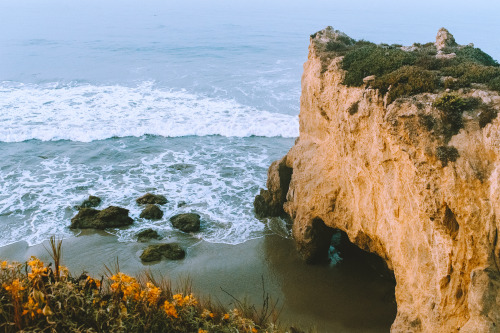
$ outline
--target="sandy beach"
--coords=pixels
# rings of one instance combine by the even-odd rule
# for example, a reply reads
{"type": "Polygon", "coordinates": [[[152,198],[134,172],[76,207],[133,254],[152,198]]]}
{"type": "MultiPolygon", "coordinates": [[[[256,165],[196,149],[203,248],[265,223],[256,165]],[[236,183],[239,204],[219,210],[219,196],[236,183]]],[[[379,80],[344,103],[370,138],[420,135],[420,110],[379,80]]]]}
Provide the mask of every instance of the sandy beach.
{"type": "MultiPolygon", "coordinates": [[[[214,244],[192,238],[188,235],[180,242],[187,250],[185,259],[178,261],[164,261],[147,265],[141,263],[139,256],[146,243],[128,242],[118,242],[115,236],[102,232],[87,231],[63,241],[63,262],[75,275],[85,271],[97,277],[105,273],[104,265],[111,267],[118,261],[121,271],[134,276],[149,269],[155,276],[166,276],[176,286],[190,278],[195,294],[201,297],[209,297],[229,307],[232,300],[222,289],[241,300],[246,297],[258,307],[262,302],[262,277],[265,282],[265,289],[283,308],[279,319],[284,327],[292,325],[305,329],[313,328],[320,332],[388,332],[396,313],[396,306],[394,300],[394,283],[386,278],[381,278],[379,273],[364,256],[351,255],[336,265],[307,265],[297,255],[291,240],[275,235],[271,235],[236,245],[214,244]]],[[[23,241],[0,248],[0,258],[23,262],[33,255],[49,263],[50,258],[46,250],[47,243],[30,247],[23,241]]]]}

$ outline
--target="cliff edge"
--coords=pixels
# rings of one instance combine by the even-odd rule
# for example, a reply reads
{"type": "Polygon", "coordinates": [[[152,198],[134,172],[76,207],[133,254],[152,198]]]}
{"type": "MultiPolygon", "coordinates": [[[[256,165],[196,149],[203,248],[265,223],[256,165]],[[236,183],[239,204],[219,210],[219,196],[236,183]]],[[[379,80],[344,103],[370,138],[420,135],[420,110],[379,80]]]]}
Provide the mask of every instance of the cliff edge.
{"type": "Polygon", "coordinates": [[[396,280],[397,316],[391,330],[397,332],[500,332],[500,140],[500,97],[495,85],[499,80],[498,63],[471,45],[459,46],[447,29],[440,29],[435,43],[405,47],[398,45],[378,45],[353,39],[329,27],[311,36],[308,59],[304,65],[300,106],[300,136],[286,156],[270,165],[266,190],[262,190],[255,200],[256,215],[263,216],[288,214],[293,221],[292,232],[299,251],[308,262],[320,261],[326,257],[332,234],[336,229],[344,231],[352,243],[383,258],[394,273],[396,280]]]}

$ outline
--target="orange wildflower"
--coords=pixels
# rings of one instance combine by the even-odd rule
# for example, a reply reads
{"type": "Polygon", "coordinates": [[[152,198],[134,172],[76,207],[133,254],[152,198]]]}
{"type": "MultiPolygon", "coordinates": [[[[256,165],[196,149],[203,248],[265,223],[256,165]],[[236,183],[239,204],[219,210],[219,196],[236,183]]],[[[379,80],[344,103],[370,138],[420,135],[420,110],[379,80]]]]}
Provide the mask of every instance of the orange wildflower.
{"type": "Polygon", "coordinates": [[[140,286],[137,282],[136,279],[129,276],[120,272],[118,274],[114,275],[109,279],[115,282],[111,284],[112,291],[119,292],[123,292],[123,300],[132,299],[138,301],[141,297],[141,293],[140,286]]]}
{"type": "Polygon", "coordinates": [[[30,295],[28,301],[28,302],[23,305],[24,310],[23,310],[22,314],[23,316],[27,314],[33,319],[35,316],[43,313],[43,310],[39,307],[39,303],[34,301],[34,300],[30,295]]]}
{"type": "Polygon", "coordinates": [[[22,296],[18,293],[26,289],[22,284],[19,279],[14,279],[11,284],[3,284],[4,289],[9,292],[14,299],[17,299],[21,297],[22,296]]]}
{"type": "Polygon", "coordinates": [[[177,295],[173,295],[174,303],[174,304],[182,307],[183,306],[193,306],[197,304],[198,303],[194,297],[193,294],[188,295],[184,297],[183,298],[182,294],[175,294],[177,295]]]}
{"type": "Polygon", "coordinates": [[[152,305],[156,304],[161,295],[161,289],[157,287],[153,284],[149,282],[146,285],[147,289],[146,290],[146,298],[149,304],[152,305]]]}
{"type": "Polygon", "coordinates": [[[170,316],[176,318],[178,317],[178,315],[175,307],[174,304],[171,303],[167,301],[166,300],[163,306],[164,310],[168,316],[170,316]]]}

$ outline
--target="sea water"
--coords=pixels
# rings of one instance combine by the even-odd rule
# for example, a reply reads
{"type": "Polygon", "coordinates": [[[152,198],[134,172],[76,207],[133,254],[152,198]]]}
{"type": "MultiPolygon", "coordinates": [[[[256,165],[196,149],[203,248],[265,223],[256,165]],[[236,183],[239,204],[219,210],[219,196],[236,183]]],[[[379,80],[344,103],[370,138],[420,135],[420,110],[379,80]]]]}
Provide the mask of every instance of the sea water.
{"type": "Polygon", "coordinates": [[[131,228],[107,230],[124,242],[134,241],[134,233],[151,227],[167,238],[175,234],[168,220],[173,214],[196,211],[202,218],[202,230],[196,237],[214,243],[237,244],[272,232],[254,216],[252,199],[265,184],[268,165],[286,153],[300,132],[298,118],[302,64],[306,61],[309,35],[329,25],[357,39],[404,44],[432,41],[441,25],[447,27],[461,44],[473,43],[500,60],[499,21],[500,6],[497,2],[423,1],[413,3],[389,1],[262,1],[158,1],[124,1],[0,0],[0,234],[0,246],[23,240],[34,246],[53,235],[68,237],[76,234],[67,227],[77,211],[74,207],[91,194],[102,198],[101,208],[113,205],[127,208],[136,222],[131,228]],[[160,221],[150,221],[139,218],[141,209],[134,200],[147,192],[165,195],[169,201],[163,208],[165,215],[160,221]]]}

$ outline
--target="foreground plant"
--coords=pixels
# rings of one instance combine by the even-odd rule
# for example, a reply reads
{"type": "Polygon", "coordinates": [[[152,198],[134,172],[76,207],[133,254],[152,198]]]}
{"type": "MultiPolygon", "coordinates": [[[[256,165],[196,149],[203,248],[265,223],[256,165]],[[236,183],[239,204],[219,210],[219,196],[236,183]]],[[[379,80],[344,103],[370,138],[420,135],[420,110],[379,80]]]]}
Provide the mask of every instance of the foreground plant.
{"type": "Polygon", "coordinates": [[[34,256],[25,264],[18,263],[0,262],[0,330],[4,332],[29,331],[72,332],[214,332],[274,332],[278,330],[273,322],[257,322],[248,318],[238,309],[227,311],[220,306],[214,306],[209,302],[203,304],[185,289],[186,293],[173,293],[169,284],[164,281],[159,283],[149,274],[137,279],[118,271],[100,279],[95,279],[85,273],[76,278],[72,277],[64,266],[60,265],[60,248],[54,241],[52,248],[56,250],[57,264],[55,268],[50,265],[46,265],[34,256]]]}

